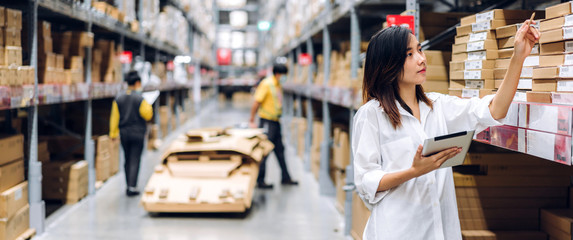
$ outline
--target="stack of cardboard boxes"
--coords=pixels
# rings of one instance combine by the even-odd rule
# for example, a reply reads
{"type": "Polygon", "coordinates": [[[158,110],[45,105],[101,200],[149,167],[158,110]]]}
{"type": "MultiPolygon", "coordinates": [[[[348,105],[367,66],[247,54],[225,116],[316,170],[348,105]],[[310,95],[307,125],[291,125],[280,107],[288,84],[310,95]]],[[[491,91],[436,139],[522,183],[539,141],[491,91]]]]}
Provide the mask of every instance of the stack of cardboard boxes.
{"type": "Polygon", "coordinates": [[[88,191],[88,163],[84,160],[79,161],[75,160],[70,161],[52,162],[45,162],[42,168],[42,174],[43,178],[42,183],[42,189],[43,199],[56,200],[62,201],[68,204],[73,204],[77,202],[87,195],[88,191]]]}
{"type": "Polygon", "coordinates": [[[551,92],[569,92],[573,91],[573,76],[571,73],[573,62],[573,55],[568,54],[573,51],[571,42],[566,40],[573,38],[573,24],[571,21],[571,4],[568,2],[546,8],[546,19],[540,22],[540,26],[541,36],[539,41],[541,45],[540,50],[541,54],[539,67],[533,70],[533,92],[528,94],[528,101],[551,103],[551,92]]]}
{"type": "MultiPolygon", "coordinates": [[[[496,39],[495,29],[499,27],[522,22],[529,18],[533,12],[520,10],[503,10],[497,9],[465,17],[461,19],[461,26],[457,27],[457,35],[455,40],[456,44],[452,48],[452,61],[450,64],[450,95],[462,97],[481,97],[491,94],[495,91],[495,83],[494,72],[495,60],[499,58],[498,43],[496,39]]],[[[502,50],[502,57],[511,57],[511,51],[506,50],[502,50]]]]}
{"type": "Polygon", "coordinates": [[[573,170],[563,165],[551,162],[528,155],[511,153],[468,153],[464,165],[454,168],[454,179],[462,234],[465,239],[526,239],[522,236],[529,236],[527,239],[547,239],[547,235],[539,231],[540,218],[539,213],[541,208],[560,208],[568,206],[568,199],[570,180],[573,170]]]}
{"type": "Polygon", "coordinates": [[[446,94],[448,94],[449,85],[448,64],[451,60],[451,52],[431,50],[424,51],[426,58],[426,63],[427,67],[426,74],[426,81],[422,85],[426,92],[436,92],[446,94]]]}
{"type": "Polygon", "coordinates": [[[335,127],[333,134],[333,140],[331,162],[331,178],[334,179],[334,184],[336,188],[336,197],[337,199],[335,207],[340,210],[338,211],[344,212],[344,208],[346,197],[346,192],[342,189],[346,184],[346,168],[350,163],[350,143],[349,134],[346,128],[340,127],[335,127]]]}
{"type": "MultiPolygon", "coordinates": [[[[64,66],[64,55],[55,53],[54,45],[54,41],[52,37],[51,26],[50,22],[43,21],[38,22],[38,83],[49,84],[61,84],[65,77],[64,66]]],[[[57,47],[61,47],[64,45],[56,44],[57,47]]]]}
{"type": "Polygon", "coordinates": [[[2,158],[0,158],[0,239],[5,239],[9,240],[17,238],[29,229],[28,185],[24,177],[24,140],[22,135],[16,135],[12,136],[0,136],[0,150],[2,153],[2,158]]]}
{"type": "Polygon", "coordinates": [[[321,154],[322,144],[324,136],[324,127],[323,122],[314,120],[316,121],[313,122],[313,127],[312,138],[310,158],[311,164],[311,171],[317,180],[318,178],[319,180],[320,168],[321,154]]]}
{"type": "Polygon", "coordinates": [[[96,173],[96,181],[106,181],[111,175],[111,162],[112,140],[107,135],[103,135],[98,137],[94,137],[96,145],[96,159],[95,163],[96,173]]]}
{"type": "Polygon", "coordinates": [[[548,234],[550,239],[561,240],[565,240],[572,239],[573,231],[573,209],[541,209],[541,228],[544,232],[548,234]]]}
{"type": "Polygon", "coordinates": [[[301,160],[303,159],[305,150],[305,145],[307,126],[307,119],[305,118],[301,118],[293,117],[291,121],[291,124],[290,129],[292,129],[296,131],[294,137],[293,135],[292,139],[296,139],[296,144],[297,154],[301,160]]]}
{"type": "MultiPolygon", "coordinates": [[[[122,77],[121,68],[121,63],[117,60],[116,49],[116,45],[114,41],[109,41],[101,39],[96,41],[95,48],[97,52],[97,55],[94,55],[92,66],[99,70],[99,76],[92,75],[92,82],[97,82],[114,83],[121,82],[122,77]]],[[[92,72],[95,70],[92,68],[92,72]]]]}
{"type": "MultiPolygon", "coordinates": [[[[514,51],[514,46],[515,36],[522,23],[519,23],[496,28],[496,36],[499,48],[499,57],[495,62],[494,76],[495,80],[495,88],[498,89],[502,83],[508,69],[511,57],[514,51]]],[[[539,45],[534,45],[534,46],[529,56],[525,59],[517,89],[518,89],[518,93],[516,95],[515,100],[526,101],[525,94],[525,90],[532,90],[532,84],[533,68],[539,66],[539,45]]],[[[538,24],[532,27],[538,28],[538,24]]]]}
{"type": "Polygon", "coordinates": [[[29,66],[22,66],[23,62],[22,53],[22,11],[1,7],[0,8],[0,86],[17,86],[34,84],[34,69],[29,66]]]}

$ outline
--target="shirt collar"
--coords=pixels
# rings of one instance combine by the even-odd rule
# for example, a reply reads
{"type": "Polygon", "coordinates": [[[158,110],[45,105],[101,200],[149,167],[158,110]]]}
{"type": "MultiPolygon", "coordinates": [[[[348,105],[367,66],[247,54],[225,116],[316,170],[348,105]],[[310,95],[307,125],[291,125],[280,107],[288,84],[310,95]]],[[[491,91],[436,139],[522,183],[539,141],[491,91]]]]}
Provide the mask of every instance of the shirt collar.
{"type": "MultiPolygon", "coordinates": [[[[420,119],[425,119],[426,117],[429,113],[431,109],[430,108],[424,101],[419,101],[420,115],[420,119]]],[[[398,108],[400,114],[402,115],[414,117],[413,114],[410,113],[402,107],[400,103],[396,100],[395,102],[398,108]]]]}

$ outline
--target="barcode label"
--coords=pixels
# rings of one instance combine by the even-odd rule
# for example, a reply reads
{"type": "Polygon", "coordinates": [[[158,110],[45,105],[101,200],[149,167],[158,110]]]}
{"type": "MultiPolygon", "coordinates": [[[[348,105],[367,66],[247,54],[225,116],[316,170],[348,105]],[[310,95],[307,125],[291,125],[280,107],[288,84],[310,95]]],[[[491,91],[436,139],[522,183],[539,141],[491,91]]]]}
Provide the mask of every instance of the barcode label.
{"type": "Polygon", "coordinates": [[[560,66],[559,69],[559,77],[562,78],[569,78],[573,77],[573,67],[567,66],[560,66]]]}
{"type": "Polygon", "coordinates": [[[468,60],[485,60],[486,58],[486,51],[479,51],[477,52],[469,52],[468,55],[468,60]]]}
{"type": "Polygon", "coordinates": [[[522,70],[520,77],[525,78],[531,78],[533,73],[533,68],[531,67],[523,67],[522,70]]]}
{"type": "Polygon", "coordinates": [[[532,80],[530,79],[520,79],[518,84],[517,89],[521,89],[525,90],[532,89],[532,80]]]}
{"type": "Polygon", "coordinates": [[[484,49],[485,42],[484,41],[480,41],[478,42],[471,42],[467,44],[467,50],[468,52],[473,51],[485,50],[484,49]]]}
{"type": "Polygon", "coordinates": [[[539,45],[536,44],[536,46],[535,44],[530,53],[531,54],[539,54],[539,45]]]}
{"type": "Polygon", "coordinates": [[[468,88],[473,88],[480,89],[484,87],[484,81],[482,80],[465,80],[465,87],[468,88]]]}
{"type": "Polygon", "coordinates": [[[486,21],[482,22],[474,23],[472,25],[472,31],[475,32],[487,30],[491,28],[491,21],[486,21]]]}
{"type": "Polygon", "coordinates": [[[463,89],[462,92],[462,98],[469,98],[478,97],[479,99],[479,90],[475,89],[463,89]]]}
{"type": "Polygon", "coordinates": [[[525,92],[518,92],[520,91],[516,92],[514,96],[513,101],[520,101],[525,102],[527,101],[526,94],[525,92]]]}
{"type": "Polygon", "coordinates": [[[573,91],[573,81],[558,81],[557,84],[557,91],[573,91]]]}
{"type": "Polygon", "coordinates": [[[563,39],[569,39],[573,38],[573,27],[564,27],[563,30],[563,39]]]}
{"type": "Polygon", "coordinates": [[[14,196],[15,201],[17,201],[21,199],[22,197],[22,189],[18,189],[15,193],[15,198],[14,196]]]}
{"type": "Polygon", "coordinates": [[[525,59],[523,66],[526,67],[538,66],[539,64],[539,56],[530,56],[525,59]]]}
{"type": "Polygon", "coordinates": [[[573,26],[573,15],[567,15],[566,14],[565,19],[563,26],[573,26]]]}
{"type": "Polygon", "coordinates": [[[480,13],[476,14],[476,22],[478,22],[492,20],[494,19],[494,10],[483,13],[480,13]]]}
{"type": "Polygon", "coordinates": [[[464,71],[464,79],[481,79],[481,71],[464,71]]]}
{"type": "Polygon", "coordinates": [[[566,53],[565,58],[563,65],[573,65],[573,54],[567,54],[566,53]]]}
{"type": "Polygon", "coordinates": [[[470,33],[469,42],[482,41],[486,40],[488,32],[480,32],[476,33],[470,33]]]}
{"type": "Polygon", "coordinates": [[[465,61],[465,69],[468,70],[482,69],[482,62],[481,60],[479,61],[465,61]]]}
{"type": "Polygon", "coordinates": [[[569,42],[565,42],[565,52],[573,52],[573,41],[567,41],[569,42]]]}

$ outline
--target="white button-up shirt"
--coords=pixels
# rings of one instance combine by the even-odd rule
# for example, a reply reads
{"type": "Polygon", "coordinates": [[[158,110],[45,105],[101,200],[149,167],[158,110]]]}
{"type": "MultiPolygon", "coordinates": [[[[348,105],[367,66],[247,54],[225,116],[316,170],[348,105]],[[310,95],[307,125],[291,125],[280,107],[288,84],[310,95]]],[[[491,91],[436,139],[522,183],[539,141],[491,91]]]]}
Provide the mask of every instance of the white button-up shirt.
{"type": "Polygon", "coordinates": [[[397,103],[401,118],[402,127],[393,128],[390,120],[376,100],[369,101],[358,110],[354,118],[354,128],[352,136],[352,147],[354,159],[355,184],[359,195],[371,210],[371,214],[362,237],[366,240],[381,239],[427,239],[461,239],[461,233],[452,172],[451,168],[438,169],[422,176],[410,180],[390,190],[377,192],[380,180],[385,174],[404,170],[411,167],[417,148],[425,139],[441,135],[474,129],[479,132],[490,126],[500,125],[501,123],[493,119],[489,110],[489,105],[494,95],[487,96],[483,98],[461,99],[457,97],[434,93],[427,93],[428,98],[433,102],[433,109],[420,101],[420,122],[397,103]]]}

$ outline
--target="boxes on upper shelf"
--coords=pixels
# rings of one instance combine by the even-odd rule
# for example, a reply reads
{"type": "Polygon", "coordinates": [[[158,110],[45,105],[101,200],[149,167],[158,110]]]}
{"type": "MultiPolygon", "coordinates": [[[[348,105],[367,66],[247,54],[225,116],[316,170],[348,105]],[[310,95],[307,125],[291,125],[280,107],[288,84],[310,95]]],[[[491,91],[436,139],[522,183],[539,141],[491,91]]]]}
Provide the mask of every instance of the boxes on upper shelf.
{"type": "Polygon", "coordinates": [[[458,44],[472,42],[490,40],[495,40],[496,36],[495,31],[491,30],[487,31],[486,31],[471,33],[468,35],[456,36],[455,39],[455,44],[458,44]]]}
{"type": "Polygon", "coordinates": [[[545,44],[541,44],[540,49],[540,54],[542,55],[546,55],[559,54],[573,52],[573,41],[561,41],[559,42],[549,43],[545,44]]]}
{"type": "Polygon", "coordinates": [[[468,61],[464,61],[450,62],[450,71],[457,71],[470,70],[489,69],[493,69],[495,64],[495,60],[466,60],[468,61]]]}
{"type": "Polygon", "coordinates": [[[24,177],[24,161],[22,158],[17,160],[0,166],[0,192],[2,192],[17,185],[25,180],[24,177]]]}
{"type": "Polygon", "coordinates": [[[498,48],[496,40],[485,40],[481,41],[471,42],[466,43],[456,44],[452,46],[452,53],[474,52],[476,51],[489,50],[496,49],[498,48]]]}
{"type": "Polygon", "coordinates": [[[22,28],[22,12],[19,10],[6,8],[5,11],[5,24],[6,28],[13,28],[21,30],[22,28]]]}
{"type": "Polygon", "coordinates": [[[7,46],[13,46],[20,47],[22,46],[21,29],[13,28],[5,28],[3,29],[4,41],[4,45],[7,46]]]}
{"type": "MultiPolygon", "coordinates": [[[[522,22],[529,18],[534,11],[524,10],[513,10],[497,9],[487,11],[473,15],[461,18],[461,25],[468,25],[473,23],[496,19],[498,20],[502,19],[506,19],[521,20],[522,22]]],[[[536,15],[536,18],[545,18],[545,11],[535,11],[536,15]]]]}
{"type": "Polygon", "coordinates": [[[570,2],[565,2],[567,3],[563,3],[548,7],[545,10],[547,19],[550,19],[558,17],[567,15],[573,13],[572,11],[572,7],[570,2]]]}
{"type": "Polygon", "coordinates": [[[494,60],[498,58],[498,50],[486,50],[482,51],[478,51],[474,52],[462,53],[453,54],[452,57],[452,61],[456,61],[475,60],[494,60]]]}
{"type": "Polygon", "coordinates": [[[15,186],[0,193],[0,219],[5,218],[10,218],[16,215],[17,211],[22,208],[28,204],[28,182],[23,182],[15,186]]]}

